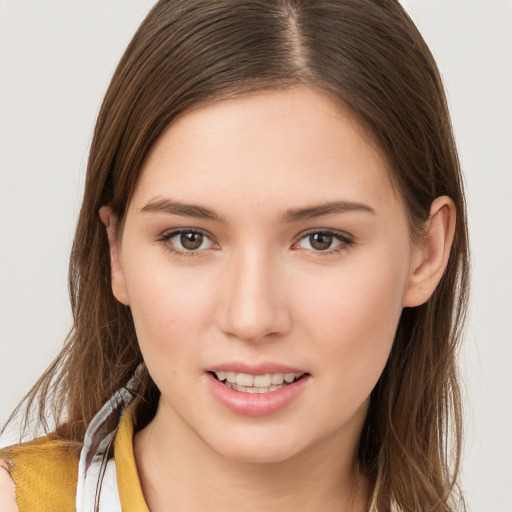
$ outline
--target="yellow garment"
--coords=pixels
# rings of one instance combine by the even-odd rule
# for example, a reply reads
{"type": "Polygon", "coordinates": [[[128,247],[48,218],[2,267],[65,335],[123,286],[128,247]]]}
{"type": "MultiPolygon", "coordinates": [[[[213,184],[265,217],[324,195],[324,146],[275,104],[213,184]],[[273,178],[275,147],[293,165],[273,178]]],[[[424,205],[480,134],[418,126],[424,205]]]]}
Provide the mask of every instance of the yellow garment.
{"type": "Polygon", "coordinates": [[[133,449],[133,408],[130,408],[124,415],[120,423],[114,444],[114,457],[116,465],[116,471],[119,495],[122,508],[122,512],[149,512],[149,510],[143,496],[136,467],[133,449]]]}
{"type": "Polygon", "coordinates": [[[75,511],[75,499],[79,457],[81,445],[63,440],[57,436],[51,434],[30,442],[14,446],[1,451],[0,457],[7,462],[10,474],[15,484],[17,503],[20,512],[48,512],[52,511],[67,512],[75,511]]]}
{"type": "MultiPolygon", "coordinates": [[[[20,512],[75,512],[76,491],[81,444],[71,443],[53,434],[29,442],[0,450],[0,458],[6,460],[12,478],[15,484],[17,503],[20,512]]],[[[133,419],[130,409],[123,415],[114,444],[114,455],[120,500],[123,512],[150,512],[143,497],[136,468],[133,450],[133,419]]]]}

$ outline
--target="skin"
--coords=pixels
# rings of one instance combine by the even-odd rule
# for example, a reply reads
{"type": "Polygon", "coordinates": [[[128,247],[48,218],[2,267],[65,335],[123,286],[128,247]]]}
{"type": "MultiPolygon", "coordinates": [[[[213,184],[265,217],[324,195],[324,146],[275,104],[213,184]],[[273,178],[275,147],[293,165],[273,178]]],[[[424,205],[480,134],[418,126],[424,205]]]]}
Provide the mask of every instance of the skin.
{"type": "Polygon", "coordinates": [[[455,222],[453,203],[444,196],[434,201],[423,239],[415,244],[411,242],[405,208],[390,180],[386,161],[355,121],[316,89],[301,87],[289,90],[257,93],[209,104],[183,115],[165,131],[148,155],[120,231],[116,231],[117,220],[107,206],[100,213],[110,240],[113,293],[119,301],[131,307],[143,358],[162,395],[155,419],[134,438],[136,460],[144,495],[152,512],[168,510],[280,510],[366,510],[369,486],[358,470],[355,453],[368,406],[369,395],[384,368],[403,307],[420,305],[431,295],[446,265],[455,222]],[[216,400],[209,389],[207,369],[233,361],[285,364],[309,373],[305,388],[293,401],[273,414],[253,418],[230,411],[216,400]],[[191,228],[205,234],[199,249],[186,251],[174,230],[191,228]],[[189,211],[159,211],[163,200],[198,206],[212,213],[212,218],[198,218],[189,211]],[[325,251],[312,244],[311,233],[332,234],[332,243],[325,251]],[[305,209],[344,201],[345,209],[312,212],[305,209]]]}
{"type": "Polygon", "coordinates": [[[18,510],[17,506],[16,506],[15,489],[14,483],[10,477],[7,464],[4,461],[0,460],[0,511],[5,512],[17,512],[18,510]]]}

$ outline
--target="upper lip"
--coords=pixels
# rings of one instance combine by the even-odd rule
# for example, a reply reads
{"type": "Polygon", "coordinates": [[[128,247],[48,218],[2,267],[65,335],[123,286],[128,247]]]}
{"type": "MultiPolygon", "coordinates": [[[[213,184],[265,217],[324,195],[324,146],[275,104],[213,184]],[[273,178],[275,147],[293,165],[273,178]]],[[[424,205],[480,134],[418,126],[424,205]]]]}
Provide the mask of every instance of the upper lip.
{"type": "Polygon", "coordinates": [[[233,362],[228,362],[216,364],[206,369],[207,372],[229,371],[231,372],[248,374],[253,375],[261,375],[279,373],[288,373],[303,374],[308,372],[303,369],[275,362],[270,362],[252,363],[240,361],[231,361],[233,362]]]}

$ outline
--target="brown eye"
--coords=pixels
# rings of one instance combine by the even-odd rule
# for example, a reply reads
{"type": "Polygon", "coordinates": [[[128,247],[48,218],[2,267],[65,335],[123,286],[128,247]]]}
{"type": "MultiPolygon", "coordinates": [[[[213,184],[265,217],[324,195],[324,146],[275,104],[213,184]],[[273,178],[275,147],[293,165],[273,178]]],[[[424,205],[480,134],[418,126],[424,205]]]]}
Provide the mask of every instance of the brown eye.
{"type": "Polygon", "coordinates": [[[309,233],[305,233],[297,242],[293,244],[292,248],[297,249],[301,249],[311,251],[314,253],[327,255],[336,254],[343,250],[353,246],[354,242],[353,238],[349,234],[336,230],[318,230],[316,231],[310,230],[309,233]]]}
{"type": "Polygon", "coordinates": [[[203,243],[204,236],[200,233],[190,232],[185,232],[180,234],[180,242],[183,248],[191,251],[199,249],[203,243]]]}
{"type": "Polygon", "coordinates": [[[329,249],[332,245],[333,240],[333,236],[329,234],[325,233],[314,233],[309,236],[309,242],[312,248],[316,250],[321,251],[329,249]]]}
{"type": "Polygon", "coordinates": [[[164,234],[159,238],[159,242],[161,242],[166,249],[178,255],[187,255],[189,256],[202,254],[201,253],[206,250],[215,249],[219,248],[208,234],[205,233],[194,228],[180,228],[164,234]]]}

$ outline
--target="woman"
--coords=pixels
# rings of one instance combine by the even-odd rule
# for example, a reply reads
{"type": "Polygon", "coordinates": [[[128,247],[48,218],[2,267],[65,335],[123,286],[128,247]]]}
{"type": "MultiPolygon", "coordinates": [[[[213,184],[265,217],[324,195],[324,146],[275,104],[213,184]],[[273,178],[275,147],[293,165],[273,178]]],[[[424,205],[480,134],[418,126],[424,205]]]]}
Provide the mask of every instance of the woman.
{"type": "Polygon", "coordinates": [[[460,400],[454,359],[467,299],[468,252],[464,200],[460,172],[442,85],[428,47],[396,1],[231,1],[179,0],[158,3],[140,27],[117,68],[100,112],[91,148],[84,197],[72,254],[70,276],[75,324],[63,350],[26,399],[28,412],[35,407],[43,424],[53,419],[57,428],[50,436],[4,450],[1,475],[6,505],[21,510],[205,510],[437,510],[458,510],[456,487],[461,434],[460,400]]]}

